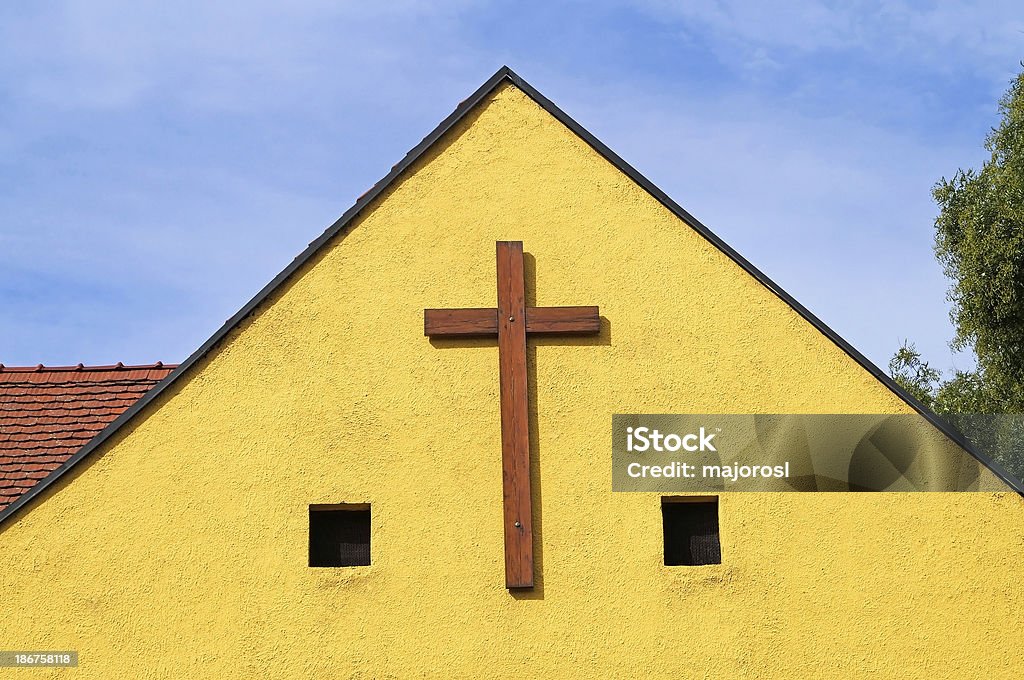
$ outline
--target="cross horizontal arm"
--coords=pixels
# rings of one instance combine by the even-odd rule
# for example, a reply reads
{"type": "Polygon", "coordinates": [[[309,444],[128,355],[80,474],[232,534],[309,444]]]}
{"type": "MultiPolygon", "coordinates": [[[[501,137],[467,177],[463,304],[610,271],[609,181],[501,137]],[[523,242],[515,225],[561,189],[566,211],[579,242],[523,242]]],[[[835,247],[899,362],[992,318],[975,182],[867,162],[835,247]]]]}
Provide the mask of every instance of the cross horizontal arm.
{"type": "Polygon", "coordinates": [[[600,330],[600,324],[599,307],[595,306],[561,306],[557,307],[526,307],[526,333],[531,334],[597,334],[600,330]]]}
{"type": "MultiPolygon", "coordinates": [[[[462,309],[424,309],[424,334],[429,337],[484,337],[497,335],[498,321],[496,308],[466,308],[462,309]]],[[[526,332],[530,334],[597,334],[600,329],[599,307],[595,306],[568,306],[564,307],[526,307],[526,332]]]]}
{"type": "Polygon", "coordinates": [[[430,337],[448,337],[497,336],[497,308],[462,308],[460,309],[424,309],[424,335],[430,337]]]}

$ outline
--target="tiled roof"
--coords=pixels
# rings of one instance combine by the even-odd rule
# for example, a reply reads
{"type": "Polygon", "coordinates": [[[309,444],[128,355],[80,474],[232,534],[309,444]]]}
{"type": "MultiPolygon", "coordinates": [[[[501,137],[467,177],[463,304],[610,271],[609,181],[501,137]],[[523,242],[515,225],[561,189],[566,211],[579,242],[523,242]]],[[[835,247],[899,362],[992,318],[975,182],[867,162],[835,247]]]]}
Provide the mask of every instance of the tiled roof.
{"type": "Polygon", "coordinates": [[[153,365],[125,366],[121,363],[111,366],[7,367],[0,363],[0,512],[62,464],[176,367],[159,362],[153,365]]]}

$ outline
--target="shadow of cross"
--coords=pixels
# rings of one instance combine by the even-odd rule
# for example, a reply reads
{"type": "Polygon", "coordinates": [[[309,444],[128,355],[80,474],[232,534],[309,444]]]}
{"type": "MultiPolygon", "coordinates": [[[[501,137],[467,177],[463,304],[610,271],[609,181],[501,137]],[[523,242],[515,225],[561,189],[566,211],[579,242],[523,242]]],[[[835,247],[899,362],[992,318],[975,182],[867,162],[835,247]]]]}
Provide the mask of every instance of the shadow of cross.
{"type": "Polygon", "coordinates": [[[532,588],[534,581],[528,406],[526,343],[528,334],[596,335],[601,330],[598,306],[552,307],[526,307],[523,248],[522,241],[500,241],[496,243],[497,259],[497,308],[429,309],[424,310],[424,332],[429,338],[497,337],[499,360],[506,588],[532,588]]]}

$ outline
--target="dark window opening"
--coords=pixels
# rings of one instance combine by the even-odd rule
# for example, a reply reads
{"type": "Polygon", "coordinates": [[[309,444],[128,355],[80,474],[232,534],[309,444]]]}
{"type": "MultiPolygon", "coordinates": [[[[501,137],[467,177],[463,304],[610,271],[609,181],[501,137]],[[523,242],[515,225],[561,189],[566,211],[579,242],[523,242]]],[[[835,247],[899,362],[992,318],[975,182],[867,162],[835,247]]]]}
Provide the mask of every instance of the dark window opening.
{"type": "Polygon", "coordinates": [[[370,506],[366,504],[348,504],[344,505],[310,505],[309,510],[309,567],[331,567],[364,566],[370,564],[370,506]]]}
{"type": "Polygon", "coordinates": [[[664,560],[666,566],[691,566],[721,563],[721,553],[718,514],[718,498],[714,496],[698,496],[696,497],[666,497],[662,499],[662,507],[664,538],[664,560]]]}

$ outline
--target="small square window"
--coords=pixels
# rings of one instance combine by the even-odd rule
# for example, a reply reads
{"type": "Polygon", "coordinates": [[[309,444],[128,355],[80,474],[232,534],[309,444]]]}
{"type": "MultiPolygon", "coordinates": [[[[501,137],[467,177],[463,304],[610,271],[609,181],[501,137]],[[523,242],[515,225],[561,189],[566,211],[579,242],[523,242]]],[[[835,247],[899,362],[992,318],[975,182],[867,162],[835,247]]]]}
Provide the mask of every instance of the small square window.
{"type": "Polygon", "coordinates": [[[370,564],[370,504],[345,504],[341,505],[309,505],[309,567],[333,567],[362,566],[370,564]]]}
{"type": "Polygon", "coordinates": [[[664,538],[664,561],[666,566],[691,566],[721,563],[721,553],[718,514],[718,498],[714,496],[697,496],[693,497],[662,497],[662,507],[664,538]]]}

